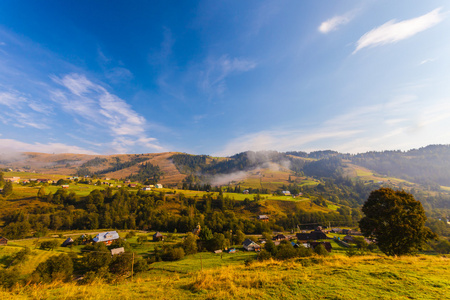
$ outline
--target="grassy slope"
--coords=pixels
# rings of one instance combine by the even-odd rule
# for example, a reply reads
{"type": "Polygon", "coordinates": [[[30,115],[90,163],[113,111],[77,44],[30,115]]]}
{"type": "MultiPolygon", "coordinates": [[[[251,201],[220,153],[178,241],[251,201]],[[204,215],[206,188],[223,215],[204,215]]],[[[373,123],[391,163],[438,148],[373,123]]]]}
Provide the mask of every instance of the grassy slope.
{"type": "Polygon", "coordinates": [[[111,284],[96,282],[90,285],[80,286],[73,283],[33,286],[17,289],[12,292],[0,291],[0,299],[142,299],[147,298],[170,299],[240,299],[245,298],[268,299],[425,299],[444,299],[450,297],[450,262],[449,258],[426,256],[391,258],[380,256],[363,256],[350,258],[340,255],[323,258],[308,258],[282,262],[276,261],[254,262],[247,266],[241,263],[218,268],[212,268],[188,273],[155,269],[135,277],[134,281],[127,280],[111,284]]]}

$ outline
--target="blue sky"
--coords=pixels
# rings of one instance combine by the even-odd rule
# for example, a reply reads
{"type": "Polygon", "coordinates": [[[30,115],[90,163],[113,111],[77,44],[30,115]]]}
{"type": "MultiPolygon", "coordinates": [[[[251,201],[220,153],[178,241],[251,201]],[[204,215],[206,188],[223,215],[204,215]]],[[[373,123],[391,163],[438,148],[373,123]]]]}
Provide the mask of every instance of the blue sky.
{"type": "Polygon", "coordinates": [[[196,154],[229,155],[248,150],[308,151],[329,149],[352,153],[374,150],[407,150],[429,144],[450,144],[450,9],[445,1],[19,1],[0,1],[0,153],[28,151],[58,153],[62,152],[100,154],[178,151],[196,154]]]}

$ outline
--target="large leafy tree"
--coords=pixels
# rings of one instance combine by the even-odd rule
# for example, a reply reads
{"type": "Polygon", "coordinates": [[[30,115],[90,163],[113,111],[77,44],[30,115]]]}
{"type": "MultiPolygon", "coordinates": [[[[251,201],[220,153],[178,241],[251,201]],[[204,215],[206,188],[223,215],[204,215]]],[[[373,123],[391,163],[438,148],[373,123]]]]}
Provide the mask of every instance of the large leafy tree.
{"type": "Polygon", "coordinates": [[[404,255],[411,254],[421,249],[428,240],[438,238],[429,228],[424,226],[427,219],[423,208],[420,202],[414,199],[412,195],[404,191],[395,191],[389,188],[381,188],[372,192],[363,206],[362,210],[365,215],[359,222],[359,226],[364,236],[375,239],[376,242],[381,251],[388,255],[404,255]]]}

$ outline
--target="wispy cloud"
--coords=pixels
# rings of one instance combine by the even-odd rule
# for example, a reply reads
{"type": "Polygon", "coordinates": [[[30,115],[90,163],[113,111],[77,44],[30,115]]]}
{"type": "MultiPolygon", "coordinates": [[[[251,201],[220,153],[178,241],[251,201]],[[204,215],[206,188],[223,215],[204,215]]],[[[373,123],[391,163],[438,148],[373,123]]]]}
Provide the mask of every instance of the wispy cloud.
{"type": "Polygon", "coordinates": [[[211,97],[216,96],[222,96],[226,89],[226,78],[234,73],[239,73],[248,71],[254,69],[257,65],[256,61],[240,58],[231,58],[227,55],[223,55],[218,59],[213,59],[211,58],[207,60],[205,69],[201,73],[201,77],[200,86],[203,92],[211,97]]]}
{"type": "Polygon", "coordinates": [[[49,143],[45,144],[41,143],[27,143],[12,139],[0,139],[0,154],[4,155],[5,154],[21,152],[32,152],[55,153],[70,153],[91,154],[95,155],[96,153],[92,151],[81,148],[77,146],[63,144],[61,143],[49,143]]]}
{"type": "Polygon", "coordinates": [[[39,107],[39,101],[33,101],[29,99],[24,95],[17,91],[9,89],[9,90],[0,92],[0,106],[4,106],[1,110],[2,117],[0,121],[5,124],[9,124],[19,128],[31,127],[38,129],[46,129],[50,128],[43,120],[42,114],[46,115],[52,110],[42,111],[45,106],[39,107]]]}
{"type": "Polygon", "coordinates": [[[437,143],[450,139],[450,135],[437,137],[436,133],[441,128],[447,128],[450,124],[450,102],[445,98],[423,100],[415,95],[406,94],[393,97],[384,103],[358,107],[341,114],[336,115],[316,125],[312,128],[308,127],[304,129],[281,128],[245,134],[228,142],[223,149],[213,155],[232,155],[236,153],[251,150],[255,151],[268,150],[286,151],[291,150],[309,151],[330,148],[337,151],[354,153],[372,150],[400,149],[405,150],[415,146],[437,143]]]}
{"type": "Polygon", "coordinates": [[[145,118],[133,110],[124,100],[109,92],[104,87],[97,83],[92,82],[83,75],[74,73],[61,77],[51,76],[54,81],[68,90],[56,89],[52,91],[51,98],[54,102],[60,104],[64,110],[78,117],[83,119],[88,123],[94,122],[98,127],[108,131],[114,139],[111,145],[121,152],[128,150],[130,146],[139,145],[155,149],[162,150],[163,148],[159,146],[156,139],[147,137],[146,132],[147,122],[145,118]]]}
{"type": "Polygon", "coordinates": [[[353,19],[355,15],[354,11],[339,16],[335,16],[321,23],[321,25],[317,28],[320,32],[325,34],[338,29],[339,27],[348,23],[353,19]]]}
{"type": "Polygon", "coordinates": [[[382,25],[364,34],[356,43],[356,48],[353,53],[354,54],[360,50],[367,47],[373,47],[397,42],[404,39],[414,36],[418,33],[430,28],[441,22],[444,18],[444,14],[441,13],[441,8],[438,8],[420,17],[398,22],[394,20],[389,21],[382,25]]]}

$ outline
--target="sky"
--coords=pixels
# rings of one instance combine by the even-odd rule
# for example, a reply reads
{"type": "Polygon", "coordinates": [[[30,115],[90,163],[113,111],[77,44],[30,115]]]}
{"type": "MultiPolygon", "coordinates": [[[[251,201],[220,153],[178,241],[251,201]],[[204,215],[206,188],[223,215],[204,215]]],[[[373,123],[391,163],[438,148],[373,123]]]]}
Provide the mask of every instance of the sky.
{"type": "Polygon", "coordinates": [[[96,154],[179,152],[225,156],[249,150],[303,151],[334,150],[345,153],[388,150],[407,150],[433,144],[450,144],[450,7],[447,1],[296,1],[139,1],[91,1],[85,0],[49,1],[0,0],[0,155],[18,152],[73,153],[96,154]]]}

